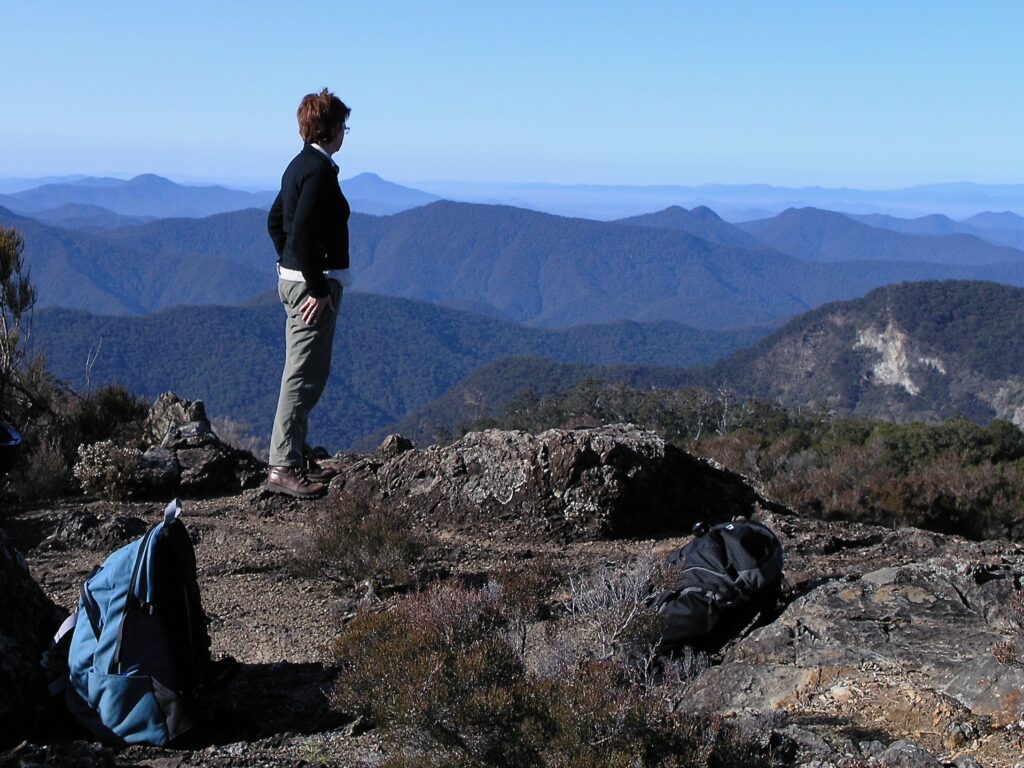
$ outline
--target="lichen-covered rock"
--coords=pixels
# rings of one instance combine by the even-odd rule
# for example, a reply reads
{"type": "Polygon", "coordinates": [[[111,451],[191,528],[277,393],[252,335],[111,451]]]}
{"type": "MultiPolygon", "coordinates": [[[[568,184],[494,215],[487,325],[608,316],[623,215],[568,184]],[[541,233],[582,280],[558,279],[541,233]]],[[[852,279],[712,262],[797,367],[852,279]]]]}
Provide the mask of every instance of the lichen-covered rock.
{"type": "Polygon", "coordinates": [[[164,392],[154,403],[144,425],[144,440],[151,445],[161,445],[170,432],[189,423],[205,424],[205,431],[210,431],[210,427],[203,402],[199,401],[182,400],[172,392],[164,392]]]}
{"type": "Polygon", "coordinates": [[[889,734],[895,743],[864,756],[872,766],[937,765],[935,754],[973,754],[993,731],[1015,726],[1024,716],[1024,670],[1014,658],[1001,659],[998,648],[1021,641],[1020,617],[1013,613],[1017,589],[1024,575],[1024,553],[1010,543],[969,541],[911,530],[897,531],[766,516],[787,545],[788,572],[798,594],[778,618],[738,641],[723,654],[723,662],[688,682],[676,701],[679,711],[740,713],[752,711],[774,711],[829,718],[865,732],[889,734]],[[911,745],[897,741],[904,734],[928,734],[911,745]]]}
{"type": "Polygon", "coordinates": [[[50,702],[39,661],[48,646],[51,637],[63,619],[63,614],[46,596],[30,575],[23,559],[10,543],[4,532],[0,530],[0,749],[6,748],[35,733],[50,702]]]}
{"type": "Polygon", "coordinates": [[[169,491],[176,487],[181,474],[181,466],[174,451],[158,446],[152,446],[145,451],[140,458],[137,470],[141,484],[155,494],[165,490],[169,491]]]}
{"type": "Polygon", "coordinates": [[[392,434],[385,438],[378,447],[375,452],[375,457],[382,460],[386,460],[391,459],[402,453],[415,447],[412,441],[399,434],[392,434]]]}
{"type": "Polygon", "coordinates": [[[160,444],[162,448],[174,450],[186,448],[197,448],[220,444],[219,438],[215,435],[208,421],[196,421],[170,427],[160,444]]]}
{"type": "Polygon", "coordinates": [[[681,451],[653,433],[627,423],[587,429],[553,429],[537,435],[519,431],[490,430],[470,433],[451,445],[415,450],[393,435],[377,453],[353,460],[332,484],[338,493],[355,494],[405,510],[411,517],[425,521],[441,519],[511,536],[559,538],[580,540],[688,531],[697,520],[718,521],[753,513],[758,506],[775,507],[755,493],[742,478],[681,451]]]}

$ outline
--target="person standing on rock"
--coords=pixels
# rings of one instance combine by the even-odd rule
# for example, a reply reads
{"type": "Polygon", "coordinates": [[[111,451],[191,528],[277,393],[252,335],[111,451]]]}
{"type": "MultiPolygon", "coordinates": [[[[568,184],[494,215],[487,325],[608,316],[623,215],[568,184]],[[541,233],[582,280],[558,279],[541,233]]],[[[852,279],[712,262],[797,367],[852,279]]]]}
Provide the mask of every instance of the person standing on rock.
{"type": "Polygon", "coordinates": [[[319,93],[304,96],[297,111],[299,131],[305,145],[283,173],[280,191],[268,215],[268,229],[278,256],[279,296],[286,313],[286,354],[270,449],[270,469],[266,486],[272,491],[302,498],[313,498],[324,494],[331,473],[314,463],[306,445],[309,415],[323,393],[330,371],[334,333],[349,261],[348,221],[351,209],[338,183],[338,166],[331,157],[342,148],[350,109],[326,88],[319,93]]]}

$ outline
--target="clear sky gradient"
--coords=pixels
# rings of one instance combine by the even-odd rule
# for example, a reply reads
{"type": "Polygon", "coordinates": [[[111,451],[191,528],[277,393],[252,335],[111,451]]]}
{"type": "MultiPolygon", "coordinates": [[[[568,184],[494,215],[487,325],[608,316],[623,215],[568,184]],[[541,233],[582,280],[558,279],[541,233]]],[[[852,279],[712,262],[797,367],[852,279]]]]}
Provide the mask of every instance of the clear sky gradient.
{"type": "Polygon", "coordinates": [[[270,189],[299,144],[294,113],[301,95],[327,85],[352,107],[351,132],[339,157],[343,177],[370,170],[394,181],[442,180],[620,184],[758,183],[883,188],[941,181],[1024,183],[1024,61],[1021,54],[1024,2],[863,1],[749,2],[448,2],[249,2],[180,0],[174,3],[0,0],[2,95],[0,99],[0,177],[156,173],[182,181],[216,181],[270,189]]]}

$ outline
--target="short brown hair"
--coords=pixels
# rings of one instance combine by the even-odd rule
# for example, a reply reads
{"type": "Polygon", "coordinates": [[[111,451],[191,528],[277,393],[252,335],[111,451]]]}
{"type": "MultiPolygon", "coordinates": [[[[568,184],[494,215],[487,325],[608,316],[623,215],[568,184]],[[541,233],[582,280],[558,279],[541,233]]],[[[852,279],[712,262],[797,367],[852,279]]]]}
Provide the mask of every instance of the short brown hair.
{"type": "Polygon", "coordinates": [[[334,139],[337,133],[343,126],[351,111],[345,104],[325,87],[321,92],[304,96],[297,111],[300,135],[305,143],[327,143],[334,139]]]}

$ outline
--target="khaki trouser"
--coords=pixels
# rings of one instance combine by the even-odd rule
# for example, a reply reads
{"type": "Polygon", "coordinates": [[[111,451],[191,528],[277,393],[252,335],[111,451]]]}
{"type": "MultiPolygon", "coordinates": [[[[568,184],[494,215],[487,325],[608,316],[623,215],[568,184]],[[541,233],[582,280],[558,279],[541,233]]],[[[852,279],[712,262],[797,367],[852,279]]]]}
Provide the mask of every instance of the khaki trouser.
{"type": "Polygon", "coordinates": [[[298,468],[303,466],[303,449],[306,442],[309,414],[321,397],[329,377],[335,328],[341,301],[342,287],[336,280],[329,280],[330,293],[335,309],[331,312],[325,311],[314,326],[306,325],[301,318],[301,307],[309,294],[305,283],[279,279],[279,296],[287,314],[286,327],[286,355],[270,448],[270,465],[298,468]]]}

